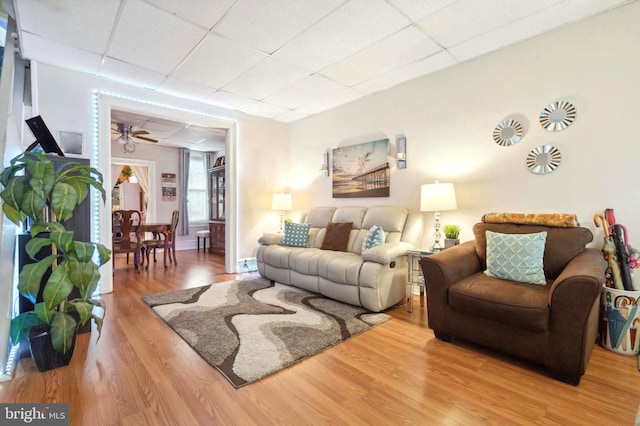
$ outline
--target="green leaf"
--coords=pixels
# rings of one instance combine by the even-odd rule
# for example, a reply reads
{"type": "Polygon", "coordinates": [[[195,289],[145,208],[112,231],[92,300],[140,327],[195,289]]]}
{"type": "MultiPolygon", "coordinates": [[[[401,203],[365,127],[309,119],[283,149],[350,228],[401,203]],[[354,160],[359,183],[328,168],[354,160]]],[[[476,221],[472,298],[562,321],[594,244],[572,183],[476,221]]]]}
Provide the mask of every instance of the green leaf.
{"type": "Polygon", "coordinates": [[[74,231],[68,231],[52,231],[50,234],[50,238],[54,243],[59,250],[66,253],[70,251],[73,244],[74,231]]]}
{"type": "Polygon", "coordinates": [[[0,197],[7,203],[15,209],[19,209],[22,203],[23,198],[25,189],[25,184],[26,178],[23,176],[17,176],[2,186],[5,186],[4,190],[0,193],[0,197]]]}
{"type": "Polygon", "coordinates": [[[87,262],[91,261],[95,251],[95,245],[92,243],[81,242],[75,241],[74,244],[73,249],[75,253],[77,259],[81,262],[87,262]]]}
{"type": "Polygon", "coordinates": [[[36,315],[32,312],[24,312],[17,316],[12,319],[11,322],[10,333],[11,339],[14,345],[18,344],[23,338],[28,338],[31,327],[40,323],[36,315]]]}
{"type": "Polygon", "coordinates": [[[92,319],[93,318],[96,325],[97,333],[98,331],[98,336],[96,340],[96,344],[99,341],[103,324],[103,318],[92,315],[92,319]]]}
{"type": "Polygon", "coordinates": [[[80,325],[85,325],[87,321],[91,319],[92,315],[93,306],[91,303],[77,299],[65,304],[64,312],[72,312],[74,311],[78,313],[80,325]]]}
{"type": "Polygon", "coordinates": [[[32,224],[29,231],[32,237],[36,237],[41,232],[65,231],[64,227],[61,223],[57,222],[37,222],[32,224]]]}
{"type": "Polygon", "coordinates": [[[98,250],[99,256],[99,266],[101,266],[108,262],[111,258],[111,250],[109,249],[105,246],[101,244],[97,244],[96,246],[98,250]]]}
{"type": "Polygon", "coordinates": [[[66,353],[70,350],[74,337],[77,332],[77,322],[71,315],[61,312],[56,312],[51,323],[51,335],[53,347],[57,352],[66,353]]]}
{"type": "Polygon", "coordinates": [[[43,276],[50,268],[56,256],[49,256],[44,259],[36,263],[26,264],[23,268],[19,275],[19,280],[18,289],[21,294],[33,303],[36,303],[37,296],[41,285],[43,276]]]}
{"type": "Polygon", "coordinates": [[[32,186],[37,185],[41,191],[45,194],[45,198],[47,198],[53,187],[56,179],[56,172],[53,163],[45,157],[43,160],[29,161],[26,165],[28,173],[31,177],[31,181],[36,181],[31,183],[32,186]]]}
{"type": "Polygon", "coordinates": [[[26,218],[25,214],[6,203],[3,203],[3,210],[6,216],[10,221],[19,226],[26,218]]]}
{"type": "Polygon", "coordinates": [[[19,157],[15,157],[11,162],[11,166],[4,168],[0,174],[0,182],[5,188],[9,184],[12,179],[20,178],[24,178],[23,175],[18,174],[25,168],[25,164],[16,164],[15,160],[19,157]]]}
{"type": "Polygon", "coordinates": [[[43,295],[43,300],[46,304],[48,309],[53,309],[69,296],[73,288],[73,284],[70,279],[70,269],[67,261],[62,261],[53,271],[44,288],[43,295]]]}
{"type": "Polygon", "coordinates": [[[39,222],[43,221],[43,210],[45,206],[47,201],[42,192],[37,192],[28,186],[25,187],[24,195],[20,209],[28,216],[39,222]]]}
{"type": "Polygon", "coordinates": [[[97,287],[100,276],[97,266],[91,261],[85,262],[81,262],[72,256],[68,258],[68,262],[70,273],[70,279],[74,286],[80,290],[81,298],[86,301],[93,293],[97,287]]]}
{"type": "Polygon", "coordinates": [[[45,247],[51,247],[52,243],[51,239],[42,237],[33,238],[28,241],[25,247],[27,253],[31,259],[36,259],[36,255],[45,247]]]}
{"type": "Polygon", "coordinates": [[[54,315],[56,311],[53,309],[48,309],[43,301],[34,305],[34,312],[41,322],[45,323],[50,325],[54,315]]]}
{"type": "Polygon", "coordinates": [[[74,187],[64,182],[57,182],[53,188],[51,196],[51,205],[53,213],[55,214],[58,221],[63,222],[72,218],[74,210],[79,203],[78,200],[78,194],[74,187]]]}

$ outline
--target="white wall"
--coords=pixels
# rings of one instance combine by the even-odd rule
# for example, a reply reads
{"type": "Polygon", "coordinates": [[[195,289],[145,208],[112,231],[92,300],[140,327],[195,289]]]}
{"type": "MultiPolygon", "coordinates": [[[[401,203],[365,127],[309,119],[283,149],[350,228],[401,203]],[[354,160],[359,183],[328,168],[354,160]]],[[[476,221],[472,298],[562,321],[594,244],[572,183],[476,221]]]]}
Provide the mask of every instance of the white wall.
{"type": "MultiPolygon", "coordinates": [[[[420,184],[451,181],[456,184],[458,211],[442,212],[442,223],[459,223],[462,227],[461,240],[473,239],[471,228],[485,212],[568,212],[577,214],[582,225],[593,229],[596,243],[601,244],[602,233],[593,226],[593,214],[614,207],[618,221],[628,227],[632,243],[640,246],[640,124],[638,105],[640,97],[640,56],[637,51],[640,40],[640,2],[635,2],[609,12],[504,49],[292,124],[290,141],[294,207],[303,210],[314,205],[399,204],[418,210],[420,184]],[[331,179],[319,177],[320,154],[326,149],[366,142],[386,137],[392,141],[392,157],[395,153],[395,140],[398,135],[406,135],[408,148],[408,169],[392,169],[390,198],[331,199],[331,179]],[[549,103],[565,99],[577,106],[577,118],[572,126],[561,132],[547,132],[538,123],[539,112],[549,103]],[[545,143],[561,149],[564,161],[556,171],[547,175],[534,175],[525,168],[525,156],[532,149],[545,143]],[[493,142],[492,131],[499,122],[515,113],[524,121],[526,132],[522,141],[511,147],[501,147],[493,142]]],[[[432,243],[431,232],[426,232],[424,247],[432,243]]],[[[426,213],[428,227],[432,226],[433,214],[426,213]]]]}
{"type": "MultiPolygon", "coordinates": [[[[237,223],[238,227],[237,258],[254,257],[257,246],[257,240],[265,229],[278,228],[278,215],[270,210],[272,193],[280,190],[289,177],[285,166],[288,162],[288,125],[193,101],[186,100],[120,84],[93,76],[39,63],[38,70],[38,81],[39,111],[53,134],[57,135],[59,130],[83,132],[85,141],[85,152],[91,156],[90,143],[94,136],[94,118],[92,114],[93,92],[97,90],[181,109],[214,116],[237,123],[237,160],[235,174],[239,196],[237,202],[237,223]]],[[[139,146],[140,153],[148,151],[149,159],[158,159],[159,151],[147,150],[139,146]]],[[[158,163],[157,173],[167,172],[158,163]]],[[[117,156],[122,157],[122,152],[116,151],[117,156]]]]}

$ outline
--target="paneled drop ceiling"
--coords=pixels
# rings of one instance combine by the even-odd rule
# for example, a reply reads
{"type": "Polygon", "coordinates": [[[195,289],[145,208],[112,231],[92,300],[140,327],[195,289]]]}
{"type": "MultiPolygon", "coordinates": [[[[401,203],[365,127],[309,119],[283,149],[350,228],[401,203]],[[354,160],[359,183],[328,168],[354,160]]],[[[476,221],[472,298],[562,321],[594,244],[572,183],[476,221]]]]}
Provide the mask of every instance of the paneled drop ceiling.
{"type": "Polygon", "coordinates": [[[206,127],[138,114],[126,111],[112,110],[111,115],[112,140],[118,140],[122,133],[117,130],[119,125],[131,126],[132,131],[147,131],[142,136],[156,140],[156,143],[134,137],[133,141],[137,144],[148,144],[189,149],[194,151],[213,152],[225,149],[226,131],[221,129],[206,127]]]}
{"type": "Polygon", "coordinates": [[[285,122],[292,122],[388,88],[408,80],[443,69],[506,46],[619,6],[633,0],[270,0],[14,0],[20,49],[25,58],[76,70],[138,86],[285,122]]]}

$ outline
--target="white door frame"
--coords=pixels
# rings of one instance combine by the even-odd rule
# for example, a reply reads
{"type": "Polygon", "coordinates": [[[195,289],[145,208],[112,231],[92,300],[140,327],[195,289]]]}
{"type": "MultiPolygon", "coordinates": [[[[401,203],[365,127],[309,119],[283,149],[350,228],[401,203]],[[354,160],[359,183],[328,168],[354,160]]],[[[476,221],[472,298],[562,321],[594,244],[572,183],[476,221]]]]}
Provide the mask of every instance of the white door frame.
{"type": "MultiPolygon", "coordinates": [[[[163,105],[141,100],[137,100],[103,92],[94,92],[95,131],[93,145],[93,154],[92,161],[103,174],[105,182],[111,182],[111,110],[115,109],[162,118],[175,121],[181,121],[195,124],[206,127],[222,128],[226,130],[226,145],[225,152],[227,168],[226,185],[226,232],[225,238],[226,244],[225,269],[227,273],[236,272],[237,256],[237,178],[236,169],[237,123],[233,120],[215,117],[204,113],[180,109],[167,105],[163,105]]],[[[97,213],[93,215],[95,221],[92,225],[94,239],[111,248],[111,197],[107,197],[106,203],[97,202],[93,207],[97,213]]],[[[112,262],[108,262],[101,269],[100,293],[110,293],[113,289],[113,267],[112,262]]]]}
{"type": "MultiPolygon", "coordinates": [[[[156,176],[156,162],[147,160],[128,158],[116,157],[112,157],[110,163],[110,164],[144,166],[148,168],[149,177],[156,176]]],[[[149,191],[148,195],[151,203],[146,207],[146,221],[150,223],[156,222],[157,198],[152,195],[156,193],[156,183],[157,179],[153,179],[149,178],[149,191]]]]}

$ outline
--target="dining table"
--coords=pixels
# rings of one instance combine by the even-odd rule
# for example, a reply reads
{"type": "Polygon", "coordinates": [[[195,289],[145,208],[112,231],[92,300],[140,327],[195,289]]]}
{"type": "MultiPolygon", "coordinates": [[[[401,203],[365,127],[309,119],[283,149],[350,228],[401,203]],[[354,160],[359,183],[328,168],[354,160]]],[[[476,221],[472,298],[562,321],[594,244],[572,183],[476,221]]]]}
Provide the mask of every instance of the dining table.
{"type": "MultiPolygon", "coordinates": [[[[160,234],[163,236],[165,243],[165,248],[163,251],[164,259],[164,267],[167,268],[167,256],[168,248],[166,247],[166,243],[170,237],[171,223],[165,223],[162,222],[158,223],[145,223],[131,226],[130,232],[135,233],[137,238],[136,239],[138,242],[136,246],[136,251],[134,257],[134,265],[139,273],[144,263],[144,257],[141,252],[141,243],[144,239],[144,234],[148,232],[153,233],[155,237],[160,234]]],[[[112,227],[112,232],[117,233],[121,232],[120,225],[114,224],[112,227]]]]}

